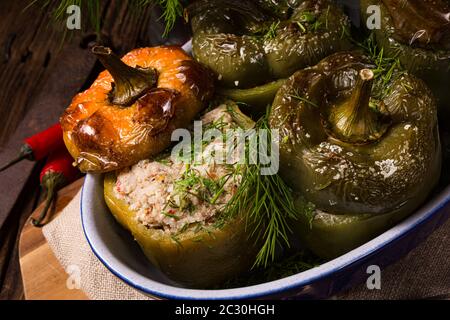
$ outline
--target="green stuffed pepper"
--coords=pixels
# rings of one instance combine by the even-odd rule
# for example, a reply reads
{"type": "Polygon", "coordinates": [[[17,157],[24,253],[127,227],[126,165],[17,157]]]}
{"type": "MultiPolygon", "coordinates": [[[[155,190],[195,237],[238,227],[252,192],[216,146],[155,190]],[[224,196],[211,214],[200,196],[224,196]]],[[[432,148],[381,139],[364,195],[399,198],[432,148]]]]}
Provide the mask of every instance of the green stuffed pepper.
{"type": "Polygon", "coordinates": [[[381,28],[375,28],[374,33],[379,46],[383,49],[386,56],[399,59],[402,65],[410,72],[422,78],[433,91],[443,108],[450,111],[450,95],[448,94],[450,86],[450,0],[422,0],[418,1],[384,0],[361,0],[361,11],[365,21],[370,18],[373,13],[368,6],[375,5],[380,8],[381,17],[381,28]]]}
{"type": "Polygon", "coordinates": [[[132,167],[106,175],[104,182],[104,197],[110,210],[119,223],[130,231],[148,259],[171,279],[182,285],[194,288],[207,288],[218,284],[249,269],[254,264],[258,248],[257,243],[248,233],[248,225],[244,211],[234,216],[224,217],[221,213],[227,203],[235,193],[241,182],[242,174],[238,165],[221,164],[213,161],[214,154],[223,151],[225,147],[220,137],[223,130],[254,124],[236,109],[232,112],[226,107],[222,106],[206,114],[202,119],[203,125],[219,134],[203,140],[203,161],[187,164],[181,161],[191,154],[177,153],[173,155],[162,156],[158,159],[141,161],[132,167]]]}
{"type": "Polygon", "coordinates": [[[332,258],[340,255],[371,239],[410,214],[422,204],[438,181],[441,167],[441,149],[439,139],[435,99],[423,81],[405,72],[397,72],[388,79],[376,73],[376,65],[360,52],[342,52],[330,56],[315,66],[296,72],[282,87],[275,97],[269,119],[271,128],[280,130],[280,174],[299,196],[296,204],[302,214],[295,224],[298,237],[314,252],[321,257],[332,258]]]}
{"type": "Polygon", "coordinates": [[[297,70],[314,64],[331,53],[350,48],[350,43],[347,36],[350,25],[349,18],[330,0],[300,0],[296,1],[278,0],[260,0],[256,1],[244,0],[198,0],[189,6],[188,11],[193,33],[193,52],[195,59],[211,68],[216,74],[221,88],[218,92],[236,101],[243,102],[253,105],[266,107],[272,100],[282,83],[281,79],[287,78],[297,70]]]}

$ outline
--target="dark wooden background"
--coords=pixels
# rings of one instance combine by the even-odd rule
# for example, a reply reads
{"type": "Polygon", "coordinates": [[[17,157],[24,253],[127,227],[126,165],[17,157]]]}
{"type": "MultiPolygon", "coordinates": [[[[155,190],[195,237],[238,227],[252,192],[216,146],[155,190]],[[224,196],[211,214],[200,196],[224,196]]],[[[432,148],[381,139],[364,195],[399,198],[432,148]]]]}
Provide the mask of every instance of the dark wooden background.
{"type": "MultiPolygon", "coordinates": [[[[87,31],[67,31],[64,26],[52,23],[50,13],[60,1],[52,0],[46,10],[42,10],[37,4],[24,10],[32,0],[0,0],[0,165],[16,155],[24,138],[44,129],[58,121],[60,115],[75,94],[88,86],[96,76],[101,68],[88,50],[89,44],[96,39],[95,33],[87,31]],[[62,38],[65,31],[69,33],[63,43],[62,38]]],[[[40,199],[38,176],[42,163],[36,164],[25,160],[0,174],[0,299],[23,299],[23,291],[18,260],[17,243],[21,228],[40,199]]],[[[159,19],[160,13],[159,9],[149,7],[138,12],[127,9],[127,1],[105,1],[102,4],[103,25],[101,31],[103,43],[111,46],[118,53],[123,53],[135,47],[156,45],[163,43],[184,43],[188,36],[181,24],[177,26],[169,39],[162,39],[163,25],[159,19]]],[[[87,19],[81,11],[82,19],[87,19]]]]}

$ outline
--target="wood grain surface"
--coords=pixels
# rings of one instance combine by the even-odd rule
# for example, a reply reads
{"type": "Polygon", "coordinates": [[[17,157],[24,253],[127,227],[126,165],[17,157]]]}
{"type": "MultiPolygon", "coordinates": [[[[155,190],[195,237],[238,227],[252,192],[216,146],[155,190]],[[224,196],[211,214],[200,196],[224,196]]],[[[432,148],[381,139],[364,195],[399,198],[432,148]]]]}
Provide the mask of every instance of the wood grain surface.
{"type": "MultiPolygon", "coordinates": [[[[19,244],[20,263],[24,287],[24,298],[30,300],[56,299],[63,300],[69,299],[74,300],[87,299],[86,295],[81,291],[76,289],[69,289],[66,284],[67,278],[67,274],[60,264],[46,241],[41,228],[37,228],[32,225],[28,219],[21,233],[19,244]]],[[[59,214],[73,198],[81,188],[84,179],[81,179],[59,191],[55,204],[50,213],[48,221],[56,218],[59,214]]],[[[43,208],[43,203],[34,212],[31,216],[37,216],[43,208]]]]}

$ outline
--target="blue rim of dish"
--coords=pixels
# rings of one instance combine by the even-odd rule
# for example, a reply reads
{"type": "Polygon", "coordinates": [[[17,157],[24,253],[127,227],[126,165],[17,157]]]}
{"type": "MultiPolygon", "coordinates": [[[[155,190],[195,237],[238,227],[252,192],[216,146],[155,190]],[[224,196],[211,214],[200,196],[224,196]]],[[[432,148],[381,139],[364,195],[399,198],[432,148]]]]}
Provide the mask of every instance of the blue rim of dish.
{"type": "Polygon", "coordinates": [[[94,177],[88,174],[83,185],[80,203],[82,228],[88,243],[95,255],[107,269],[124,282],[140,291],[153,296],[169,299],[188,299],[195,300],[210,299],[215,300],[238,299],[252,299],[275,295],[284,292],[291,291],[325,278],[334,273],[345,268],[358,261],[375,253],[393,241],[401,239],[418,226],[440,211],[450,203],[450,186],[446,187],[434,198],[438,205],[432,205],[428,202],[411,216],[377,237],[357,248],[337,258],[312,269],[284,278],[252,286],[229,289],[215,290],[206,290],[190,289],[172,286],[165,284],[146,278],[148,281],[152,282],[158,286],[166,288],[171,291],[177,290],[182,294],[170,294],[139,285],[114,269],[102,256],[95,248],[89,236],[85,226],[83,205],[86,185],[90,184],[93,185],[94,177]],[[238,291],[247,291],[252,290],[254,293],[238,294],[238,291]],[[209,291],[212,295],[211,297],[205,296],[204,293],[209,291]],[[215,293],[222,293],[218,296],[214,296],[215,293]],[[262,290],[257,290],[264,287],[268,287],[262,290]],[[390,236],[389,233],[395,233],[390,236]],[[324,272],[320,272],[323,268],[324,272]]]}

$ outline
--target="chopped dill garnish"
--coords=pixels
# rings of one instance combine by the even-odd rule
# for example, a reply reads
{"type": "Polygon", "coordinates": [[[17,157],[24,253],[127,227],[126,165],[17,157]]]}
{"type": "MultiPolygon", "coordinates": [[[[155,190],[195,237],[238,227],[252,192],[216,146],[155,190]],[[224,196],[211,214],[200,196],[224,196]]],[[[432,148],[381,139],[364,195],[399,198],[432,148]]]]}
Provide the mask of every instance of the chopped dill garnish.
{"type": "Polygon", "coordinates": [[[266,40],[270,39],[274,39],[276,37],[276,33],[278,28],[280,24],[280,21],[278,20],[276,21],[271,23],[271,24],[267,29],[267,30],[264,35],[263,38],[266,40]]]}
{"type": "Polygon", "coordinates": [[[280,261],[274,262],[263,268],[258,268],[251,271],[228,280],[226,282],[216,286],[217,289],[236,288],[244,286],[248,286],[276,280],[284,278],[316,267],[325,262],[324,260],[314,256],[311,252],[301,250],[292,255],[286,257],[280,261]]]}
{"type": "Polygon", "coordinates": [[[350,28],[346,23],[341,23],[341,32],[340,39],[342,39],[346,38],[350,40],[351,41],[353,41],[353,39],[350,28]]]}
{"type": "Polygon", "coordinates": [[[315,32],[319,30],[319,29],[322,25],[323,23],[318,20],[316,21],[312,24],[312,28],[315,32]]]}
{"type": "Polygon", "coordinates": [[[175,220],[179,220],[181,218],[179,217],[174,214],[169,213],[162,211],[164,212],[160,212],[165,216],[166,216],[175,220]]]}
{"type": "Polygon", "coordinates": [[[184,233],[189,227],[189,223],[185,223],[178,231],[179,234],[184,233]]]}
{"type": "Polygon", "coordinates": [[[360,42],[353,40],[355,44],[364,50],[364,51],[377,67],[373,70],[375,78],[374,91],[376,98],[381,100],[385,95],[389,93],[392,88],[389,85],[395,77],[401,76],[404,72],[397,54],[393,57],[387,57],[384,52],[384,48],[379,48],[375,39],[374,33],[371,33],[364,41],[360,42]]]}
{"type": "Polygon", "coordinates": [[[302,32],[306,32],[309,30],[315,32],[317,32],[323,25],[327,30],[328,28],[328,11],[325,19],[325,23],[318,18],[314,13],[306,11],[302,13],[295,20],[291,21],[296,24],[302,32]]]}
{"type": "Polygon", "coordinates": [[[312,23],[316,21],[316,15],[315,17],[314,13],[308,12],[302,12],[299,18],[301,22],[312,23]]]}
{"type": "Polygon", "coordinates": [[[294,90],[294,94],[290,94],[289,96],[294,99],[299,100],[305,103],[317,108],[318,106],[317,104],[306,98],[301,95],[300,94],[297,90],[294,90]]]}
{"type": "Polygon", "coordinates": [[[301,22],[297,21],[295,21],[296,25],[303,31],[301,32],[306,32],[306,28],[301,22]]]}
{"type": "Polygon", "coordinates": [[[176,235],[172,234],[171,237],[172,241],[173,241],[178,245],[181,247],[182,247],[182,245],[180,241],[176,235]]]}

